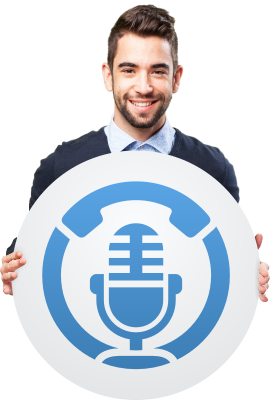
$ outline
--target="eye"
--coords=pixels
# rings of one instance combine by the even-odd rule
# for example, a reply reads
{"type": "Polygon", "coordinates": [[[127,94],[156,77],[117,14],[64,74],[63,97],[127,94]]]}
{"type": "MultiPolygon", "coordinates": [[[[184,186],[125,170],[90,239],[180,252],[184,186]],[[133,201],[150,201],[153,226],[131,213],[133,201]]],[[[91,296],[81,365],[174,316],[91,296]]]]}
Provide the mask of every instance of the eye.
{"type": "MultiPolygon", "coordinates": [[[[154,73],[156,73],[160,75],[166,75],[166,73],[162,71],[158,70],[154,71],[154,73]]],[[[126,69],[121,72],[128,73],[135,72],[131,69],[126,69]]]]}

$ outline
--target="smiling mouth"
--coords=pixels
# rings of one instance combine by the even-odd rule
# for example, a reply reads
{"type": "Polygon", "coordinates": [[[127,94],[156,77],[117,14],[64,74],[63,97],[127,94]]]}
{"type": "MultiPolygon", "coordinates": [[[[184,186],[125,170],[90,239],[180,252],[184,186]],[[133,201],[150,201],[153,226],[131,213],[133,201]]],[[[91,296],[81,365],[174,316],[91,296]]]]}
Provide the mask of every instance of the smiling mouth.
{"type": "Polygon", "coordinates": [[[141,107],[147,107],[152,105],[156,103],[157,101],[158,100],[147,102],[134,102],[136,101],[129,100],[134,106],[141,107]]]}

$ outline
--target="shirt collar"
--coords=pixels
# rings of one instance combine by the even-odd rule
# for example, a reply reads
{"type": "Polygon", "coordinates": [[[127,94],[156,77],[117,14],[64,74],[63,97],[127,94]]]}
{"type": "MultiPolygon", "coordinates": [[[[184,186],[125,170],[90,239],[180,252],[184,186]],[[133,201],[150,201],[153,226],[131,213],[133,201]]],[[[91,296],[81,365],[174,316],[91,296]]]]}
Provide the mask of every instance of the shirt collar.
{"type": "Polygon", "coordinates": [[[137,143],[140,145],[149,144],[161,153],[168,154],[171,150],[174,140],[175,130],[171,127],[166,116],[165,122],[162,128],[154,135],[145,142],[139,142],[135,139],[126,133],[117,126],[114,121],[114,112],[109,125],[104,129],[106,134],[108,138],[108,142],[111,152],[120,152],[124,150],[128,146],[133,143],[137,143]]]}

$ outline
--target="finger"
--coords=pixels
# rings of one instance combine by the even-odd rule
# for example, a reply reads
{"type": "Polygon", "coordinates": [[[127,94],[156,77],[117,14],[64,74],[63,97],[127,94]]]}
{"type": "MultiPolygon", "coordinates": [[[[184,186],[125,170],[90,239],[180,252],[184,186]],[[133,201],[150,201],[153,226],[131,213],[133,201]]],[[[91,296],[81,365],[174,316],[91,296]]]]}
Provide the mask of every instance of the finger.
{"type": "Polygon", "coordinates": [[[263,237],[263,235],[259,233],[259,234],[256,235],[255,238],[257,246],[258,250],[259,249],[262,243],[263,237]]]}
{"type": "Polygon", "coordinates": [[[259,286],[258,288],[260,293],[265,293],[267,290],[265,286],[259,286]]]}
{"type": "Polygon", "coordinates": [[[3,288],[3,292],[8,295],[8,294],[13,295],[12,284],[11,282],[9,283],[4,284],[3,288]]]}
{"type": "Polygon", "coordinates": [[[261,262],[259,268],[259,272],[262,276],[267,277],[269,274],[269,265],[267,263],[263,262],[261,262]]]}
{"type": "Polygon", "coordinates": [[[259,273],[258,280],[260,284],[260,285],[264,285],[268,283],[266,282],[268,282],[270,278],[269,276],[265,277],[264,277],[260,274],[259,273]]]}
{"type": "Polygon", "coordinates": [[[259,297],[262,302],[267,302],[268,300],[268,298],[264,295],[259,293],[259,297]]]}
{"type": "Polygon", "coordinates": [[[10,282],[11,282],[15,279],[17,278],[18,274],[15,272],[11,272],[3,274],[1,278],[4,284],[10,282]]]}
{"type": "Polygon", "coordinates": [[[16,260],[21,258],[23,254],[21,251],[16,251],[18,252],[14,252],[6,256],[3,256],[2,261],[2,263],[7,263],[13,260],[16,260]]]}
{"type": "Polygon", "coordinates": [[[12,272],[16,270],[26,264],[26,260],[25,258],[21,258],[21,259],[11,261],[8,263],[4,263],[0,269],[0,272],[3,274],[8,272],[12,272]]]}

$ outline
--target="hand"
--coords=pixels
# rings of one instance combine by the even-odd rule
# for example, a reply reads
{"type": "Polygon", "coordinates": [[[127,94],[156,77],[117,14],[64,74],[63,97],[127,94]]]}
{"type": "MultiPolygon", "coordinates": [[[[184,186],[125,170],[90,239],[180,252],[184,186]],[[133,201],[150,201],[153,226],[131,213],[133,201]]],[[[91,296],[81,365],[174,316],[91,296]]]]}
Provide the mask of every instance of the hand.
{"type": "Polygon", "coordinates": [[[16,279],[18,275],[15,271],[19,268],[26,264],[26,259],[22,258],[22,252],[18,251],[19,252],[14,252],[2,258],[2,266],[0,269],[1,274],[1,278],[3,282],[3,293],[13,295],[12,285],[12,281],[16,279]]]}
{"type": "MultiPolygon", "coordinates": [[[[265,302],[269,301],[265,294],[269,286],[268,282],[269,280],[269,266],[268,264],[264,262],[260,262],[259,271],[258,282],[259,280],[259,288],[258,286],[259,292],[259,297],[261,301],[265,302]]],[[[257,234],[255,237],[258,249],[260,248],[263,238],[262,234],[257,234]]]]}

